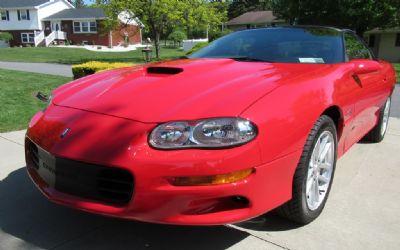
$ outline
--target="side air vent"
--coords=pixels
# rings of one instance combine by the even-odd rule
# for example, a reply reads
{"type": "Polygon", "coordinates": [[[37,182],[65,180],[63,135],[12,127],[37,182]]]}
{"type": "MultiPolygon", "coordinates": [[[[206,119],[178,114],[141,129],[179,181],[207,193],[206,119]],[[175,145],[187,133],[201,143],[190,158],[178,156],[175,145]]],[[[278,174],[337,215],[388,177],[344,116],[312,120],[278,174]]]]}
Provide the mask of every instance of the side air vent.
{"type": "Polygon", "coordinates": [[[182,68],[166,67],[148,67],[147,69],[147,73],[150,74],[162,74],[171,75],[178,74],[182,72],[183,72],[183,70],[182,68]]]}

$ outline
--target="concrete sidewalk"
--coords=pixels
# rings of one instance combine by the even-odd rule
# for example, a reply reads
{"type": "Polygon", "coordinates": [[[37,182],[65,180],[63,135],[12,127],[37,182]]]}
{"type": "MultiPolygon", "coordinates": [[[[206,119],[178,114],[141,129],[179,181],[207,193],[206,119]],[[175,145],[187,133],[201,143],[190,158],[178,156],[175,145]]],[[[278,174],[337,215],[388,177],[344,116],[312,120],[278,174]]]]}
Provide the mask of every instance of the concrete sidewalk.
{"type": "Polygon", "coordinates": [[[36,63],[14,62],[8,62],[0,61],[0,68],[2,69],[6,69],[22,71],[37,73],[41,73],[46,74],[62,76],[71,77],[73,76],[72,71],[71,65],[54,64],[48,63],[36,63]]]}
{"type": "Polygon", "coordinates": [[[321,217],[307,226],[299,227],[271,214],[245,222],[233,225],[210,227],[187,227],[159,225],[113,219],[80,212],[50,203],[42,195],[33,185],[25,171],[23,144],[24,131],[20,131],[0,134],[0,249],[155,249],[318,249],[397,249],[400,245],[400,218],[397,214],[400,210],[400,119],[391,117],[388,133],[382,143],[375,144],[357,143],[338,163],[331,193],[325,209],[321,217]]]}

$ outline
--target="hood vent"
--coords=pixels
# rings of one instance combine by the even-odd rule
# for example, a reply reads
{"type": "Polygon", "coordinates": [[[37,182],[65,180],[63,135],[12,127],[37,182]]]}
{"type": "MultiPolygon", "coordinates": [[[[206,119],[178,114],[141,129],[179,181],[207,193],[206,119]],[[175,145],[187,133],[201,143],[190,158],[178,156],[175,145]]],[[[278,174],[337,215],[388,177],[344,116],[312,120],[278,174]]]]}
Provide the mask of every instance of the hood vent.
{"type": "Polygon", "coordinates": [[[148,67],[147,69],[147,73],[150,74],[160,74],[173,75],[178,74],[182,72],[183,72],[183,70],[182,68],[166,67],[148,67]]]}

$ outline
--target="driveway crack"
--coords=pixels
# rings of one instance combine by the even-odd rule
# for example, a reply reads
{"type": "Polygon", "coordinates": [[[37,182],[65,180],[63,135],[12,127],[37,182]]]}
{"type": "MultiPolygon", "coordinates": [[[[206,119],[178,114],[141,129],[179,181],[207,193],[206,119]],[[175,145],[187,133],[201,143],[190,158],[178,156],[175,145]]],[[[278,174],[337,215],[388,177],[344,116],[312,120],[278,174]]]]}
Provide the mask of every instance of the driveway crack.
{"type": "Polygon", "coordinates": [[[18,145],[21,146],[25,146],[22,144],[7,138],[0,135],[0,139],[1,138],[8,141],[18,145]]]}
{"type": "Polygon", "coordinates": [[[252,233],[252,232],[241,228],[230,224],[226,225],[226,226],[239,231],[245,232],[254,237],[265,242],[273,245],[286,250],[290,250],[290,248],[288,248],[279,244],[265,239],[257,235],[252,233]]]}
{"type": "Polygon", "coordinates": [[[79,239],[83,238],[89,234],[90,234],[102,228],[108,224],[112,223],[110,222],[106,222],[100,225],[90,229],[85,232],[79,234],[78,236],[67,239],[61,242],[50,248],[48,249],[53,250],[59,248],[69,243],[79,239]]]}

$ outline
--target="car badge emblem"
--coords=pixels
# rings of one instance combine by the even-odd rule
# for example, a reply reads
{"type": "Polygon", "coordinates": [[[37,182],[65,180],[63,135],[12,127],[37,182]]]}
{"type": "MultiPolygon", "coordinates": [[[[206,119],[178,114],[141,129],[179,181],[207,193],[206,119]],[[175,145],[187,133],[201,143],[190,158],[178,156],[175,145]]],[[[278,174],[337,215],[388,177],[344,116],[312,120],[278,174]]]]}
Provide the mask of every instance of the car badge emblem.
{"type": "Polygon", "coordinates": [[[64,138],[69,132],[70,130],[70,128],[67,128],[61,133],[60,138],[64,138]]]}

